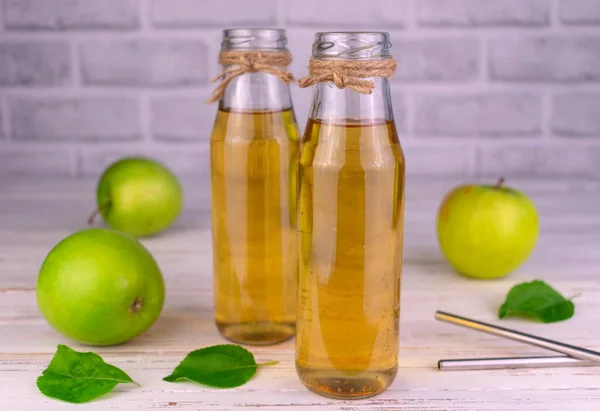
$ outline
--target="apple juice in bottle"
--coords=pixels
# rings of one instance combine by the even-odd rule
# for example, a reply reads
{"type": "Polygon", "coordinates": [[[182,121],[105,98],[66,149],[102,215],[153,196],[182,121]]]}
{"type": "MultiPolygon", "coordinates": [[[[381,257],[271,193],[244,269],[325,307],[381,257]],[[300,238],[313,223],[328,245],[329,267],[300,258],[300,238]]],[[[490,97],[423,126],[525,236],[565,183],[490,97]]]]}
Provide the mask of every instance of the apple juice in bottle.
{"type": "MultiPolygon", "coordinates": [[[[259,71],[250,71],[233,78],[227,86],[221,98],[210,142],[211,152],[211,186],[215,320],[221,335],[236,343],[262,345],[273,344],[293,337],[295,330],[297,275],[296,217],[296,177],[299,136],[291,100],[289,86],[275,75],[259,71]]],[[[284,30],[251,29],[225,30],[222,51],[286,53],[286,39],[284,30]]],[[[235,71],[236,65],[223,67],[235,71]]]]}
{"type": "MultiPolygon", "coordinates": [[[[400,283],[402,256],[405,164],[394,121],[387,77],[369,77],[374,86],[370,94],[362,93],[327,82],[318,82],[314,85],[312,106],[303,139],[299,159],[298,229],[299,237],[299,284],[296,341],[296,369],[303,383],[310,389],[322,395],[337,398],[364,398],[383,392],[394,380],[398,366],[400,283]]],[[[358,61],[369,62],[390,59],[388,33],[342,33],[318,33],[313,47],[313,61],[358,61]]]]}

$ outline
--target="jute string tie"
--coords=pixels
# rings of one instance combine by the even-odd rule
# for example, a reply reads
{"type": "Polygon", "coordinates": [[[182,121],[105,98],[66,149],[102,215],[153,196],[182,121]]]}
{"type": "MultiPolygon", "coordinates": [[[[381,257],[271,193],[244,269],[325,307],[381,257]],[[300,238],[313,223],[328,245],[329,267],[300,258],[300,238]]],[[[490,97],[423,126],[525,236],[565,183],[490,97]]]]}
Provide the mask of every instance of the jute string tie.
{"type": "Polygon", "coordinates": [[[311,59],[308,66],[309,75],[299,80],[299,87],[304,88],[322,82],[332,82],[339,88],[347,88],[365,94],[371,94],[374,87],[374,82],[365,78],[378,77],[383,77],[387,78],[394,75],[396,68],[396,59],[389,58],[381,60],[327,60],[311,59]]]}
{"type": "Polygon", "coordinates": [[[219,54],[219,63],[224,66],[233,66],[225,70],[210,81],[214,83],[220,81],[214,90],[212,96],[207,102],[210,103],[217,101],[222,97],[229,83],[235,78],[245,73],[265,72],[274,75],[286,84],[293,82],[295,77],[286,69],[291,64],[292,58],[290,53],[286,51],[271,52],[259,51],[226,51],[219,54]]]}

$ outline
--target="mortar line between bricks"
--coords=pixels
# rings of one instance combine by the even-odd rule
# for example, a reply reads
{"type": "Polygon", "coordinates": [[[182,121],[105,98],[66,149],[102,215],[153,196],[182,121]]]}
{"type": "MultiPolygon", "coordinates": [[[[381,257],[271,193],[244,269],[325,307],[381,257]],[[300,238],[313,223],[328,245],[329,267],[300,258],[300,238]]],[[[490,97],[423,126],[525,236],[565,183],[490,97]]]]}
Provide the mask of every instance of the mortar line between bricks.
{"type": "Polygon", "coordinates": [[[481,178],[482,176],[482,158],[481,160],[482,154],[482,149],[481,144],[476,144],[473,148],[473,178],[481,178]]]}
{"type": "Polygon", "coordinates": [[[552,1],[550,9],[550,24],[556,31],[556,29],[560,30],[564,28],[565,27],[561,24],[559,15],[560,5],[561,0],[552,0],[552,1]]]}
{"type": "Polygon", "coordinates": [[[555,146],[559,147],[563,147],[567,150],[570,148],[600,148],[600,138],[592,136],[569,136],[551,135],[548,139],[544,140],[544,144],[547,144],[551,147],[555,146]]]}
{"type": "MultiPolygon", "coordinates": [[[[400,140],[403,147],[423,148],[434,147],[449,147],[453,148],[474,145],[478,142],[492,143],[498,139],[491,137],[466,137],[463,135],[455,135],[453,136],[429,136],[409,137],[401,138],[400,140]]],[[[528,143],[533,140],[529,137],[507,137],[511,142],[522,143],[528,143]]]]}
{"type": "Polygon", "coordinates": [[[4,0],[0,0],[0,32],[1,32],[5,29],[4,24],[4,12],[5,4],[4,0]]]}
{"type": "Polygon", "coordinates": [[[69,175],[72,177],[77,178],[78,176],[78,166],[79,168],[78,159],[79,159],[78,152],[78,148],[74,147],[67,147],[67,151],[69,160],[69,175]]]}
{"type": "Polygon", "coordinates": [[[476,156],[477,144],[471,144],[473,145],[469,145],[468,149],[470,150],[468,157],[468,173],[469,177],[475,177],[476,175],[476,156]]]}
{"type": "MultiPolygon", "coordinates": [[[[147,147],[144,145],[142,140],[122,141],[117,141],[113,140],[111,141],[107,141],[100,143],[91,143],[87,142],[83,143],[72,142],[68,147],[78,150],[82,156],[89,153],[97,150],[100,151],[114,151],[135,153],[136,152],[143,152],[147,147]]],[[[161,148],[173,148],[173,144],[166,147],[161,148]]],[[[156,148],[156,145],[151,146],[156,148]]]]}
{"type": "Polygon", "coordinates": [[[600,138],[592,136],[567,136],[551,135],[544,143],[550,144],[550,146],[563,146],[567,149],[571,147],[582,148],[588,148],[592,147],[596,148],[600,147],[600,138]]]}
{"type": "Polygon", "coordinates": [[[478,51],[478,61],[479,65],[478,70],[479,70],[478,77],[478,82],[482,84],[488,84],[489,79],[488,66],[488,40],[485,35],[483,38],[479,38],[478,51]]]}
{"type": "MultiPolygon", "coordinates": [[[[600,27],[591,25],[570,25],[566,27],[562,25],[554,27],[549,24],[544,26],[519,26],[521,25],[504,26],[417,26],[413,28],[384,25],[380,28],[385,31],[400,33],[403,39],[414,39],[418,40],[437,39],[449,39],[469,37],[478,37],[483,34],[503,37],[516,36],[525,38],[538,37],[558,37],[562,36],[571,37],[576,37],[584,35],[597,35],[600,27]],[[558,28],[567,28],[557,33],[558,28]]],[[[304,30],[313,32],[319,29],[323,29],[325,25],[320,24],[309,25],[287,24],[287,30],[304,30]]],[[[348,25],[347,30],[363,30],[370,27],[348,25]]]]}
{"type": "Polygon", "coordinates": [[[418,133],[416,132],[410,135],[414,137],[415,140],[411,139],[410,141],[417,141],[426,142],[432,141],[454,143],[456,140],[457,144],[472,144],[476,142],[481,142],[487,144],[503,144],[507,142],[519,143],[538,142],[545,141],[541,133],[521,134],[514,132],[495,134],[480,132],[472,132],[468,134],[461,134],[451,133],[445,134],[442,132],[424,132],[418,133]]]}
{"type": "Polygon", "coordinates": [[[544,138],[547,139],[552,135],[551,127],[551,123],[553,114],[552,99],[552,94],[549,88],[543,91],[541,98],[541,128],[544,138]]]}
{"type": "Polygon", "coordinates": [[[4,138],[0,139],[0,143],[5,141],[7,145],[11,138],[11,122],[9,110],[8,97],[5,93],[4,95],[0,96],[0,114],[2,117],[2,132],[4,138]]]}
{"type": "Polygon", "coordinates": [[[151,23],[151,8],[149,4],[151,0],[137,0],[140,19],[140,23],[139,32],[146,33],[152,31],[153,27],[151,23]]]}
{"type": "Polygon", "coordinates": [[[81,97],[85,98],[102,97],[137,97],[142,90],[153,97],[200,97],[204,98],[209,95],[212,90],[209,86],[183,87],[173,88],[148,88],[128,86],[120,87],[114,87],[88,86],[76,87],[68,85],[60,87],[28,87],[14,86],[1,88],[7,96],[22,97],[30,97],[32,98],[41,96],[46,97],[81,97]]]}
{"type": "Polygon", "coordinates": [[[276,2],[277,7],[276,22],[277,26],[281,28],[286,28],[285,26],[285,22],[286,6],[285,4],[286,0],[277,0],[277,4],[276,2]]]}
{"type": "Polygon", "coordinates": [[[70,51],[70,56],[71,78],[71,84],[74,88],[78,88],[82,84],[81,77],[79,60],[80,56],[79,50],[80,46],[78,39],[70,39],[69,43],[70,51]]]}
{"type": "Polygon", "coordinates": [[[82,178],[81,167],[82,169],[81,164],[83,157],[82,152],[83,148],[81,147],[77,147],[73,149],[73,153],[74,159],[73,158],[74,166],[74,172],[73,176],[76,178],[82,178]]]}
{"type": "Polygon", "coordinates": [[[419,28],[418,20],[417,9],[415,2],[415,0],[405,0],[406,5],[404,9],[406,11],[407,15],[406,19],[404,19],[404,27],[403,27],[406,32],[410,32],[415,29],[419,28]]]}
{"type": "Polygon", "coordinates": [[[509,145],[517,147],[528,147],[532,146],[537,147],[548,147],[563,148],[567,149],[571,147],[579,148],[600,147],[600,139],[589,137],[567,137],[553,136],[547,139],[533,138],[525,138],[509,137],[503,138],[483,137],[478,141],[485,144],[481,148],[498,148],[509,145]]]}
{"type": "Polygon", "coordinates": [[[516,93],[541,92],[550,87],[557,90],[566,91],[583,91],[600,92],[600,82],[558,83],[517,83],[503,82],[481,83],[462,83],[458,82],[438,83],[430,82],[410,83],[402,81],[392,81],[390,85],[394,88],[400,87],[403,90],[421,92],[427,92],[444,94],[448,93],[462,95],[480,92],[512,92],[516,93]],[[458,87],[461,92],[456,92],[458,87]]]}
{"type": "Polygon", "coordinates": [[[400,90],[404,95],[405,101],[406,117],[405,121],[406,129],[406,133],[414,136],[415,123],[416,119],[416,106],[415,95],[414,91],[410,91],[400,90]]]}
{"type": "Polygon", "coordinates": [[[153,140],[152,131],[152,126],[151,99],[146,92],[142,91],[139,95],[138,104],[139,117],[140,125],[140,130],[142,137],[142,144],[144,147],[153,140]]]}
{"type": "Polygon", "coordinates": [[[123,40],[162,40],[166,41],[171,40],[205,40],[208,35],[212,32],[221,30],[220,26],[207,26],[191,29],[157,29],[146,31],[135,31],[115,30],[111,31],[98,29],[61,31],[43,30],[32,31],[18,30],[6,31],[2,32],[2,41],[10,42],[63,40],[71,36],[77,36],[78,40],[83,42],[88,41],[104,41],[109,42],[123,40]]]}

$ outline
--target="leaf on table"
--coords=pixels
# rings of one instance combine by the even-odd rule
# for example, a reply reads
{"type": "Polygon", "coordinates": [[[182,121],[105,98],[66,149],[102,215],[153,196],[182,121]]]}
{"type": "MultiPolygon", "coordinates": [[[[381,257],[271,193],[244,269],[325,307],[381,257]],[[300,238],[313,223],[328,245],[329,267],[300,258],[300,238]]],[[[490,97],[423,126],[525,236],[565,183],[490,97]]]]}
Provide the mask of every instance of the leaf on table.
{"type": "Polygon", "coordinates": [[[78,352],[64,345],[58,345],[56,353],[48,367],[37,380],[37,385],[40,391],[46,396],[73,403],[85,403],[109,392],[119,383],[136,383],[124,372],[115,366],[108,364],[97,354],[90,352],[78,352]]]}
{"type": "Polygon", "coordinates": [[[276,361],[267,363],[259,364],[255,362],[254,355],[243,347],[231,344],[225,344],[208,347],[190,352],[169,376],[165,377],[163,381],[174,382],[184,380],[188,380],[214,387],[221,388],[230,388],[240,386],[249,381],[255,374],[258,367],[276,364],[276,361]]]}
{"type": "Polygon", "coordinates": [[[511,316],[528,318],[538,320],[544,323],[549,323],[561,321],[571,318],[574,314],[574,304],[570,299],[566,299],[553,288],[543,281],[539,280],[535,280],[531,282],[518,284],[511,288],[504,303],[500,308],[498,314],[500,319],[511,316]]]}

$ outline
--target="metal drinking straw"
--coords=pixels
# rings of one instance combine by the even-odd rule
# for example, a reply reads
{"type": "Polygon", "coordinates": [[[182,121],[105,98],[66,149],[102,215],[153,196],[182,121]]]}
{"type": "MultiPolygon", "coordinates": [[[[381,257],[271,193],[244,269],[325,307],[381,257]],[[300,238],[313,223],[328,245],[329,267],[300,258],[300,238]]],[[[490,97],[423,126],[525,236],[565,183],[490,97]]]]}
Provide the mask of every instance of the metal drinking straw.
{"type": "Polygon", "coordinates": [[[529,357],[514,357],[492,358],[458,359],[443,359],[438,361],[438,368],[443,371],[485,370],[496,369],[531,368],[563,367],[586,366],[598,365],[598,363],[590,361],[573,358],[566,356],[533,356],[529,357]]]}
{"type": "Polygon", "coordinates": [[[470,319],[441,311],[436,311],[435,319],[446,322],[505,338],[558,352],[564,354],[563,356],[545,357],[488,358],[474,359],[440,360],[437,367],[441,370],[463,370],[517,368],[531,367],[562,366],[600,365],[600,352],[594,351],[552,340],[470,319]]]}

